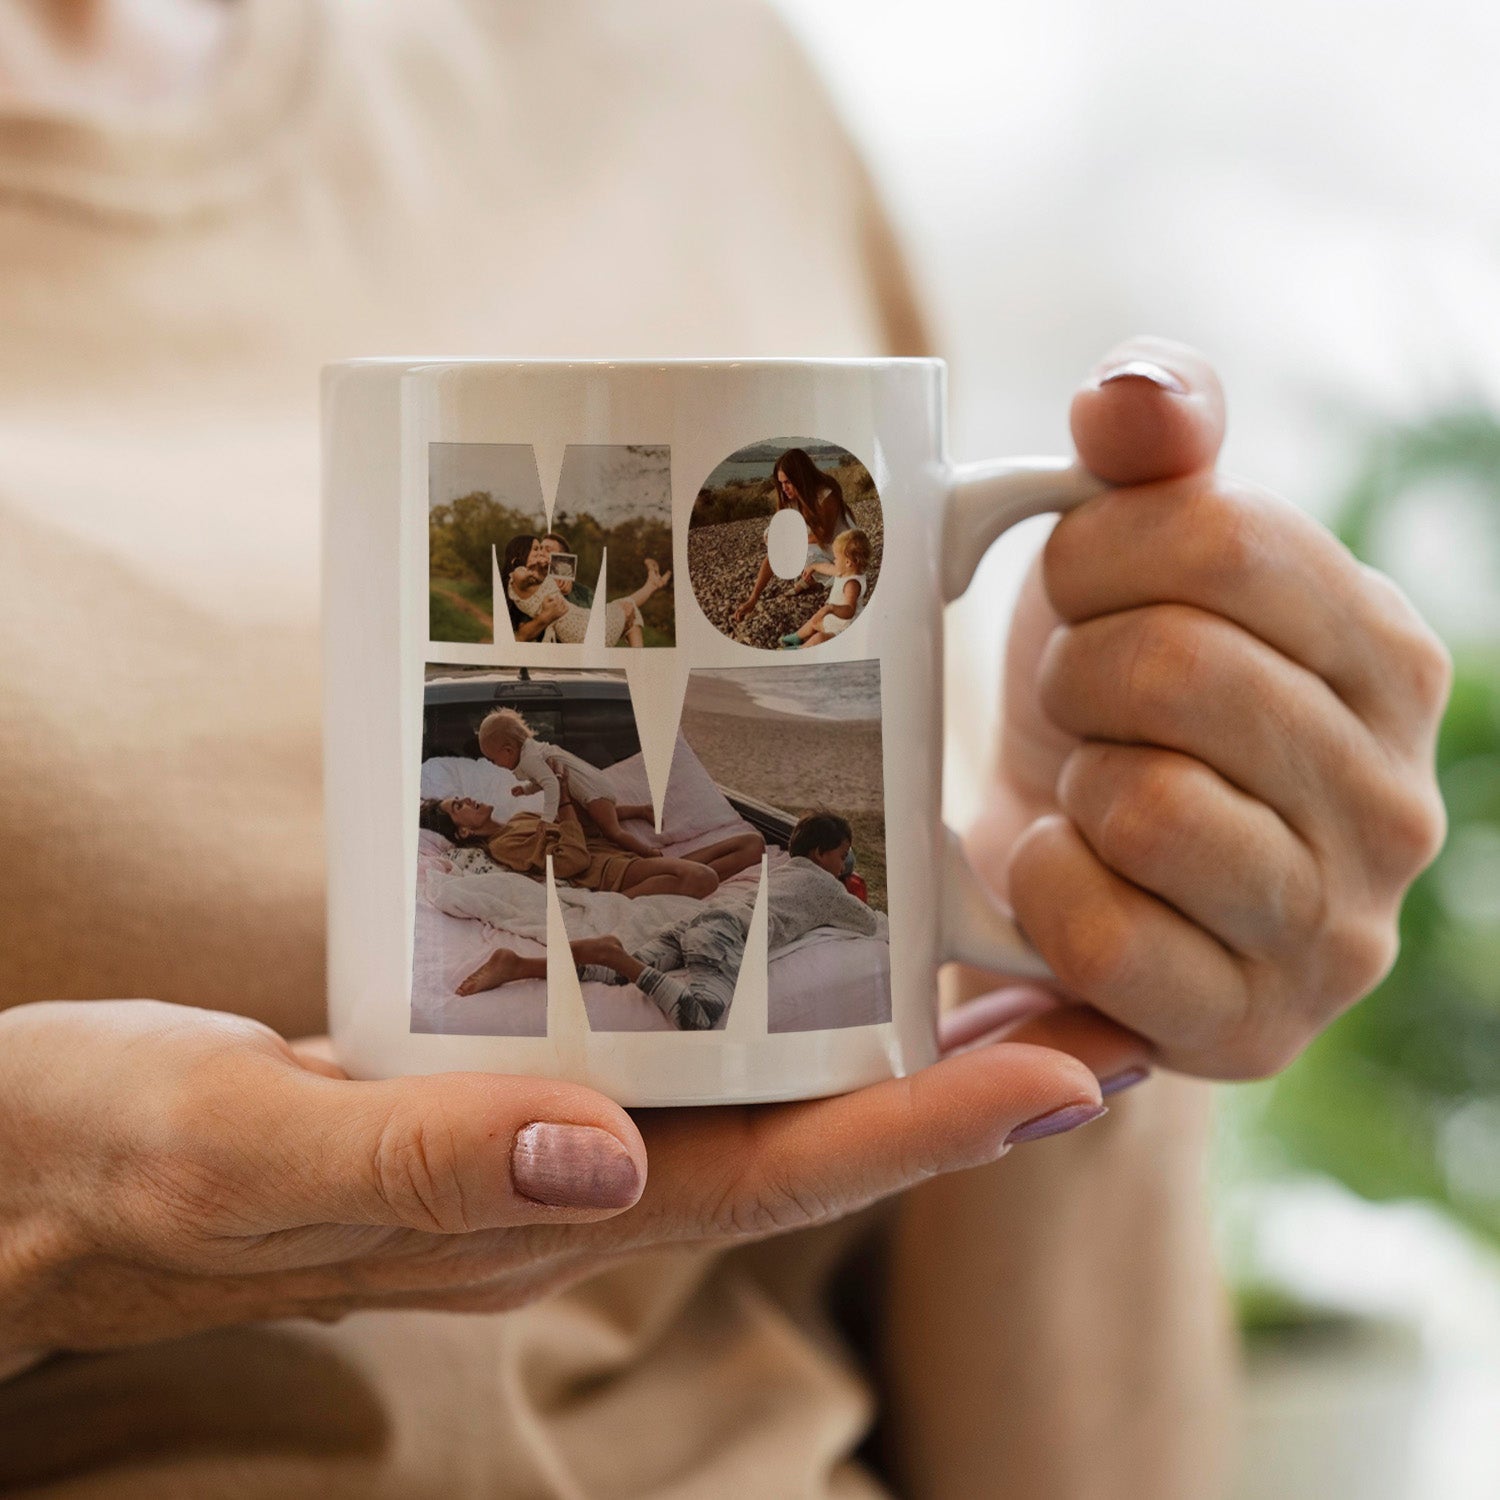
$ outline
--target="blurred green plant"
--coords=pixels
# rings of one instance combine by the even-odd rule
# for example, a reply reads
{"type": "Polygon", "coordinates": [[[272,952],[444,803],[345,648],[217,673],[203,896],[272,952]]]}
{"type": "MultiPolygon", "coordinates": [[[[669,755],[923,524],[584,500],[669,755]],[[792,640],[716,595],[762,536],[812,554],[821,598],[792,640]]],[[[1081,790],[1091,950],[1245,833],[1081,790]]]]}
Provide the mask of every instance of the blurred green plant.
{"type": "MultiPolygon", "coordinates": [[[[1456,679],[1437,748],[1438,774],[1449,817],[1449,837],[1437,861],[1413,886],[1402,909],[1400,955],[1390,975],[1371,996],[1335,1023],[1280,1078],[1247,1090],[1229,1108],[1241,1166],[1259,1177],[1300,1170],[1330,1175],[1367,1200],[1425,1199],[1488,1238],[1500,1243],[1500,641],[1451,639],[1456,679]]],[[[1335,525],[1354,553],[1378,565],[1380,532],[1413,491],[1458,483],[1481,504],[1500,535],[1500,419],[1485,410],[1459,410],[1374,436],[1335,525]]]]}

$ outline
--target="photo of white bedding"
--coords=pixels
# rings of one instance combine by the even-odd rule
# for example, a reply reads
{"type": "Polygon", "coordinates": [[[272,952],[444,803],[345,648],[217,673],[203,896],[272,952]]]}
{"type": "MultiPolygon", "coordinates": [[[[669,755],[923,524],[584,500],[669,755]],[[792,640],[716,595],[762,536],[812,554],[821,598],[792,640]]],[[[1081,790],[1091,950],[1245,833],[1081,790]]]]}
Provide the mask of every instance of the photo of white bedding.
{"type": "MultiPolygon", "coordinates": [[[[543,882],[479,861],[464,859],[438,834],[423,831],[419,845],[412,1009],[413,1031],[451,1034],[546,1035],[546,982],[522,979],[472,996],[459,996],[455,987],[499,946],[533,957],[545,953],[547,894],[543,882]]],[[[873,1024],[889,1016],[889,947],[883,937],[862,938],[834,929],[818,929],[771,956],[774,1030],[798,1030],[873,1024]]],[[[731,904],[749,914],[762,876],[753,868],[728,879],[707,903],[684,896],[629,897],[560,884],[556,887],[571,933],[618,935],[627,948],[642,945],[664,929],[710,905],[731,904]]],[[[663,830],[664,854],[675,856],[732,834],[750,831],[680,735],[674,755],[663,830]]],[[[470,796],[495,806],[495,817],[539,809],[540,795],[514,797],[515,776],[487,761],[435,756],[422,765],[423,797],[470,796]]],[[[661,1011],[634,986],[586,982],[581,989],[594,1030],[673,1030],[661,1011]]],[[[604,772],[623,802],[650,801],[642,756],[636,754],[604,772]]],[[[773,864],[789,857],[774,847],[766,856],[773,864]]]]}

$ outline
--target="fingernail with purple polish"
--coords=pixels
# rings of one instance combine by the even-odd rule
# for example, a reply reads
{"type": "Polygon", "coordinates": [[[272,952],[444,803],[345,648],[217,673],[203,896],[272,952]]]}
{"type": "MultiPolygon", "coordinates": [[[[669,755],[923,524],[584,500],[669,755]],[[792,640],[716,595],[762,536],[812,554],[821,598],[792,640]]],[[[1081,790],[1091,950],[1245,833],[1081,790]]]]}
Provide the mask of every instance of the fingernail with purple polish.
{"type": "Polygon", "coordinates": [[[1100,387],[1125,379],[1143,379],[1172,394],[1186,394],[1186,387],[1178,377],[1164,367],[1145,359],[1132,359],[1112,366],[1099,376],[1096,383],[1100,387]]]}
{"type": "Polygon", "coordinates": [[[1126,1069],[1101,1080],[1099,1086],[1102,1097],[1108,1097],[1121,1092],[1143,1081],[1150,1076],[1150,1070],[1142,1065],[1126,1069]]]}
{"type": "Polygon", "coordinates": [[[642,1187],[639,1169],[626,1147],[609,1131],[596,1127],[566,1124],[532,1123],[517,1132],[511,1155],[513,1182],[517,1193],[548,1206],[598,1209],[623,1208],[635,1203],[642,1187]]]}
{"type": "Polygon", "coordinates": [[[1108,1112],[1105,1105],[1078,1104],[1063,1107],[1030,1120],[1014,1128],[1006,1138],[1004,1144],[1009,1146],[1071,1131],[1094,1120],[1108,1112]]]}

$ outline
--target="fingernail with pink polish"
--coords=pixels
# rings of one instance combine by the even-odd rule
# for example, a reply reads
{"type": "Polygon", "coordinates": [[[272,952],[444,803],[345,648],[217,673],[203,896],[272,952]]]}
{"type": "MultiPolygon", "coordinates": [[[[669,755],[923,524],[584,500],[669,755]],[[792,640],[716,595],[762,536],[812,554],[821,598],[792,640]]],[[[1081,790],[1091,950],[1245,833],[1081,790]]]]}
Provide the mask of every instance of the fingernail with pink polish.
{"type": "Polygon", "coordinates": [[[629,1207],[640,1196],[641,1174],[628,1149],[609,1131],[596,1127],[568,1124],[532,1123],[517,1132],[511,1155],[513,1185],[518,1193],[541,1204],[570,1208],[615,1209],[629,1207]]]}
{"type": "Polygon", "coordinates": [[[1078,1104],[1063,1107],[1037,1117],[1014,1128],[1006,1138],[1004,1144],[1009,1146],[1071,1131],[1099,1118],[1108,1111],[1105,1105],[1078,1104]]]}
{"type": "Polygon", "coordinates": [[[1186,393],[1186,387],[1178,377],[1164,367],[1145,359],[1132,359],[1113,365],[1097,378],[1096,384],[1100,387],[1119,381],[1131,379],[1143,379],[1169,393],[1180,395],[1186,393]]]}
{"type": "Polygon", "coordinates": [[[1136,1066],[1122,1071],[1100,1080],[1100,1092],[1104,1098],[1121,1092],[1143,1081],[1150,1076],[1150,1070],[1143,1066],[1136,1066]]]}

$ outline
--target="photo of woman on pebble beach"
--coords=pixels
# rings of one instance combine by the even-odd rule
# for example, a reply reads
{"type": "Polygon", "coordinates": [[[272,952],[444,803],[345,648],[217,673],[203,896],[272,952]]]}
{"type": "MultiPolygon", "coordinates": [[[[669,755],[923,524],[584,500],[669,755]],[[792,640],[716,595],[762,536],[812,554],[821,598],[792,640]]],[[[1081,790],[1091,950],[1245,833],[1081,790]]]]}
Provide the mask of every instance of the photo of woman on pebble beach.
{"type": "MultiPolygon", "coordinates": [[[[857,534],[864,563],[858,606],[862,610],[878,579],[883,538],[880,501],[868,468],[844,448],[812,438],[771,438],[736,451],[716,467],[701,487],[690,521],[689,542],[692,581],[700,607],[713,624],[731,638],[766,649],[778,649],[799,635],[814,615],[828,607],[839,567],[839,538],[857,534]],[[806,554],[793,578],[777,579],[768,553],[769,522],[784,509],[796,512],[806,526],[806,554]]],[[[822,630],[815,645],[838,632],[822,630]]]]}

